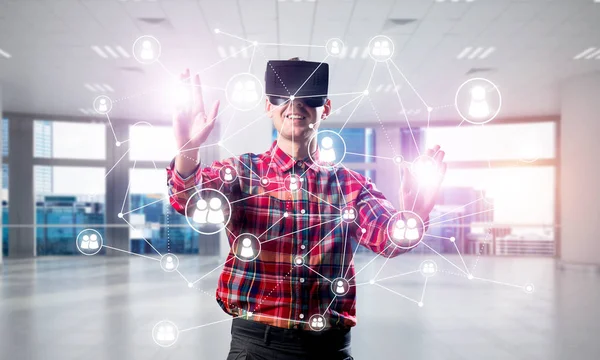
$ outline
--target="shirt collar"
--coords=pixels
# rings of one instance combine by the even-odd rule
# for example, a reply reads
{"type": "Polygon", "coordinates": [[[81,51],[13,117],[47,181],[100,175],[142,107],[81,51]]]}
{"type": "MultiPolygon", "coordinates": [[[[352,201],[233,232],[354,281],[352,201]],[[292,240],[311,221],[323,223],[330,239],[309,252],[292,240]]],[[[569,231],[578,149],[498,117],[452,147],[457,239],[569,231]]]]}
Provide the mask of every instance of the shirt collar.
{"type": "Polygon", "coordinates": [[[283,172],[288,171],[293,168],[294,164],[299,161],[303,162],[309,167],[313,168],[313,159],[318,160],[319,156],[319,152],[318,148],[312,155],[312,160],[310,156],[303,159],[295,160],[287,154],[277,146],[277,141],[274,141],[269,151],[272,157],[272,164],[278,168],[283,172]]]}

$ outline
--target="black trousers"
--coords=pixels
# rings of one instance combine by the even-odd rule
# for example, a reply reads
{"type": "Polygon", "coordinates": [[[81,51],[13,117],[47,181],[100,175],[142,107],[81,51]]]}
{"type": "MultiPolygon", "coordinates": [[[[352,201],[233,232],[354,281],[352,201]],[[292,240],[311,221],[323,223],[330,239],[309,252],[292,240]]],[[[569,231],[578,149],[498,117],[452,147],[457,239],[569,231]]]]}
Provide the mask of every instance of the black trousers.
{"type": "Polygon", "coordinates": [[[237,318],[233,320],[231,331],[232,337],[230,352],[226,360],[320,360],[352,360],[350,352],[350,344],[351,340],[350,329],[332,329],[319,332],[307,330],[285,329],[271,326],[248,320],[237,318]]]}

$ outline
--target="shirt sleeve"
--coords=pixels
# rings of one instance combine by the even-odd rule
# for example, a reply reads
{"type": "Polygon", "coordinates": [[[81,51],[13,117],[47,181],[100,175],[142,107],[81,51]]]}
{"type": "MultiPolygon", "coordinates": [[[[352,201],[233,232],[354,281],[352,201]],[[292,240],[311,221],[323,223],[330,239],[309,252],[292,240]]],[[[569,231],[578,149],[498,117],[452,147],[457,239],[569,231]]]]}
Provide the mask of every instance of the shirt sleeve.
{"type": "MultiPolygon", "coordinates": [[[[376,187],[369,179],[364,181],[356,201],[359,227],[357,234],[358,242],[369,249],[386,257],[394,257],[410,250],[397,247],[388,235],[388,225],[393,216],[399,212],[383,194],[376,187]]],[[[427,224],[427,219],[423,221],[427,224]]]]}
{"type": "Polygon", "coordinates": [[[209,188],[218,190],[230,199],[235,196],[239,189],[239,175],[233,183],[224,182],[221,178],[220,173],[224,166],[228,165],[233,167],[238,175],[240,174],[239,161],[237,158],[231,158],[220,161],[215,161],[210,166],[204,167],[198,165],[192,174],[185,178],[175,169],[175,163],[174,158],[167,169],[167,183],[170,203],[177,212],[184,215],[186,214],[186,206],[189,208],[194,208],[196,204],[191,200],[188,205],[188,200],[198,191],[204,188],[209,188]]]}

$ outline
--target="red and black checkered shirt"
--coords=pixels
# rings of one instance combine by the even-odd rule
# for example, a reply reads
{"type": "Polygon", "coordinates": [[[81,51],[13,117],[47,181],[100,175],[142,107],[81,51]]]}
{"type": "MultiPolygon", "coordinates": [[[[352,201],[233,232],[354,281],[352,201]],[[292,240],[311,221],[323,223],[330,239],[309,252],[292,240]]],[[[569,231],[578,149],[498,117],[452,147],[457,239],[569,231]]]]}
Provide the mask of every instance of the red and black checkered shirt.
{"type": "Polygon", "coordinates": [[[356,246],[351,246],[352,239],[382,256],[392,257],[406,251],[393,245],[386,233],[387,222],[397,211],[369,179],[342,166],[325,168],[317,165],[309,158],[296,161],[273,144],[267,152],[260,154],[249,153],[215,162],[209,167],[199,167],[195,174],[184,179],[173,169],[173,162],[167,170],[170,201],[175,210],[183,214],[195,206],[194,201],[187,201],[200,187],[220,190],[231,201],[231,219],[226,226],[229,243],[233,244],[237,236],[244,233],[255,234],[261,243],[260,253],[254,261],[240,261],[231,250],[219,279],[216,294],[217,301],[224,311],[234,316],[241,316],[274,326],[286,328],[306,328],[310,317],[316,314],[324,315],[327,327],[350,327],[356,325],[356,294],[355,271],[353,262],[356,246]],[[332,281],[338,277],[349,281],[349,292],[340,297],[333,292],[332,281]],[[225,165],[233,167],[238,175],[231,185],[224,182],[220,173],[225,165]],[[285,180],[291,173],[301,177],[300,189],[293,192],[286,189],[285,180]],[[355,208],[355,220],[343,219],[342,212],[349,207],[355,208]],[[304,259],[304,265],[298,267],[294,262],[299,255],[304,259]],[[268,185],[261,184],[261,178],[269,178],[268,185]]]}

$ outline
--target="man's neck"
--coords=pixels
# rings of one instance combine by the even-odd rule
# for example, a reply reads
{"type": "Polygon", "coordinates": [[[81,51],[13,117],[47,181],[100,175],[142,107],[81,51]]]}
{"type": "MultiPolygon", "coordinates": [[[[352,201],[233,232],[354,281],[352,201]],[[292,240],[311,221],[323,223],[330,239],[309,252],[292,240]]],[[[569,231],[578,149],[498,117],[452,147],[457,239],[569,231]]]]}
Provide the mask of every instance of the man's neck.
{"type": "Polygon", "coordinates": [[[279,135],[277,142],[277,146],[285,153],[294,159],[303,159],[309,156],[309,152],[312,153],[316,150],[316,143],[314,140],[311,144],[311,149],[309,149],[309,140],[303,139],[293,142],[289,139],[284,138],[279,135]]]}

